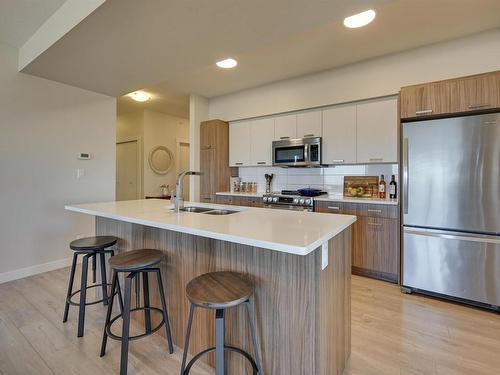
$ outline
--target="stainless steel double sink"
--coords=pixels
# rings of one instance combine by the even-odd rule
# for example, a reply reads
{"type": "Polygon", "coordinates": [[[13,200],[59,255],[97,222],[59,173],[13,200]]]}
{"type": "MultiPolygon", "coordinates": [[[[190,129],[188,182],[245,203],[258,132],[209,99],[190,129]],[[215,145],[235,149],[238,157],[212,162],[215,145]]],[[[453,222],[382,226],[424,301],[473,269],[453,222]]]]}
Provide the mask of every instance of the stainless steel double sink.
{"type": "Polygon", "coordinates": [[[190,207],[185,207],[181,209],[180,210],[180,211],[187,212],[199,213],[211,215],[227,215],[239,212],[240,211],[233,210],[221,209],[206,207],[188,206],[190,207]]]}

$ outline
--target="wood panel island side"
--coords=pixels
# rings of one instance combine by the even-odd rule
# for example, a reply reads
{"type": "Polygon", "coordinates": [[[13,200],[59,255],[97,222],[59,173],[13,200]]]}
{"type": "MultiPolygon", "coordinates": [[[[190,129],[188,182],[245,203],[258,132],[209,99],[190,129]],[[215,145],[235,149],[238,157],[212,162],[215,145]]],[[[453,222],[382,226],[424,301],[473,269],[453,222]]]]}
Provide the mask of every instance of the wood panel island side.
{"type": "MultiPolygon", "coordinates": [[[[96,216],[96,235],[113,235],[118,237],[117,251],[121,252],[139,248],[150,248],[162,250],[166,257],[161,266],[174,342],[179,348],[183,347],[189,309],[189,302],[185,295],[185,287],[190,280],[206,272],[227,270],[245,273],[255,284],[254,302],[264,374],[283,375],[341,374],[350,355],[351,321],[350,291],[351,257],[351,226],[356,220],[355,216],[276,210],[257,208],[210,205],[239,211],[229,215],[213,215],[189,212],[175,213],[166,200],[138,200],[65,206],[68,210],[96,216]]],[[[227,310],[226,331],[226,342],[253,353],[246,312],[243,308],[227,310]]],[[[214,311],[197,308],[190,343],[190,353],[194,354],[214,344],[214,311]]],[[[228,374],[251,374],[250,367],[236,354],[228,353],[228,374]]],[[[210,366],[214,366],[214,359],[209,355],[205,360],[210,366]]],[[[200,203],[186,203],[186,206],[207,206],[200,203]]]]}

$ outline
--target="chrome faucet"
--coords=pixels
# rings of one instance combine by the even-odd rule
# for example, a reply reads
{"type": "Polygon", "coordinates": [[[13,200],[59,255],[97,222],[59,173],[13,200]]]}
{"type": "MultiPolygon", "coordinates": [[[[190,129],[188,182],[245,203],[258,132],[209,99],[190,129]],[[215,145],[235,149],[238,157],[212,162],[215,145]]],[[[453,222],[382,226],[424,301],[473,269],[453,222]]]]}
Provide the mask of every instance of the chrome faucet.
{"type": "Polygon", "coordinates": [[[177,176],[176,183],[176,192],[174,202],[174,210],[177,212],[184,208],[184,201],[182,197],[183,184],[183,180],[184,176],[189,175],[194,175],[201,176],[202,174],[201,172],[191,171],[186,171],[181,173],[177,176]]]}

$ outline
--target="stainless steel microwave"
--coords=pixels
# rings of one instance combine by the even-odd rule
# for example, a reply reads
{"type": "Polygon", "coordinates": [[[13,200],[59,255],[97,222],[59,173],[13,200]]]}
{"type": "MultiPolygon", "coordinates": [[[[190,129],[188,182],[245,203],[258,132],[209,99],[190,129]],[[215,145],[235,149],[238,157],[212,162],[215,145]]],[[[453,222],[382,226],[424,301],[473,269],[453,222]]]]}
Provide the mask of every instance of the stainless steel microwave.
{"type": "Polygon", "coordinates": [[[322,141],[321,137],[306,137],[308,138],[288,139],[273,141],[272,145],[273,159],[273,165],[276,166],[304,167],[313,166],[320,166],[321,164],[322,141]]]}

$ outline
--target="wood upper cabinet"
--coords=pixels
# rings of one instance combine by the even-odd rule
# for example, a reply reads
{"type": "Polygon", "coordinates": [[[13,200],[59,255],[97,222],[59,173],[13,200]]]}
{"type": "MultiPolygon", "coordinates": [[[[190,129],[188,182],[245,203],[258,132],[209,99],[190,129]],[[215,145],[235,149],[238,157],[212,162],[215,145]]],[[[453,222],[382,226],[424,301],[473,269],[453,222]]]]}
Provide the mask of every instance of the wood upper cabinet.
{"type": "Polygon", "coordinates": [[[444,81],[433,83],[406,87],[401,89],[401,118],[410,118],[429,115],[436,115],[450,113],[452,112],[451,101],[451,86],[449,82],[444,81]]]}
{"type": "Polygon", "coordinates": [[[322,143],[323,149],[322,151],[323,163],[328,164],[356,163],[356,105],[345,105],[335,107],[322,111],[323,137],[322,143]]]}
{"type": "Polygon", "coordinates": [[[230,136],[229,151],[229,162],[230,166],[249,166],[251,161],[250,156],[251,149],[250,145],[250,141],[251,121],[240,121],[242,122],[231,123],[229,131],[230,136]]]}
{"type": "Polygon", "coordinates": [[[297,127],[296,136],[297,138],[308,137],[318,137],[322,135],[322,113],[319,109],[314,111],[310,111],[297,114],[297,127]]]}
{"type": "Polygon", "coordinates": [[[274,139],[274,124],[275,122],[273,118],[266,118],[252,121],[250,125],[250,138],[245,141],[250,143],[250,165],[257,166],[272,166],[272,143],[274,139]]]}
{"type": "Polygon", "coordinates": [[[288,115],[275,117],[275,132],[274,139],[277,140],[283,139],[290,138],[290,139],[297,138],[297,115],[293,114],[292,115],[288,115]]]}
{"type": "Polygon", "coordinates": [[[215,193],[219,191],[229,191],[229,185],[230,170],[229,163],[229,123],[219,120],[203,121],[200,126],[200,170],[202,174],[200,177],[200,200],[206,202],[215,202],[215,193]]]}
{"type": "Polygon", "coordinates": [[[357,163],[398,163],[398,105],[396,97],[363,103],[357,104],[356,108],[357,114],[357,163]]]}
{"type": "Polygon", "coordinates": [[[500,108],[500,71],[459,78],[422,84],[402,88],[400,94],[400,102],[401,106],[400,115],[401,119],[410,119],[420,117],[461,113],[490,109],[500,108]]]}
{"type": "Polygon", "coordinates": [[[455,112],[464,112],[485,109],[496,108],[500,107],[500,72],[492,73],[458,79],[454,84],[451,96],[451,101],[455,112]]]}

